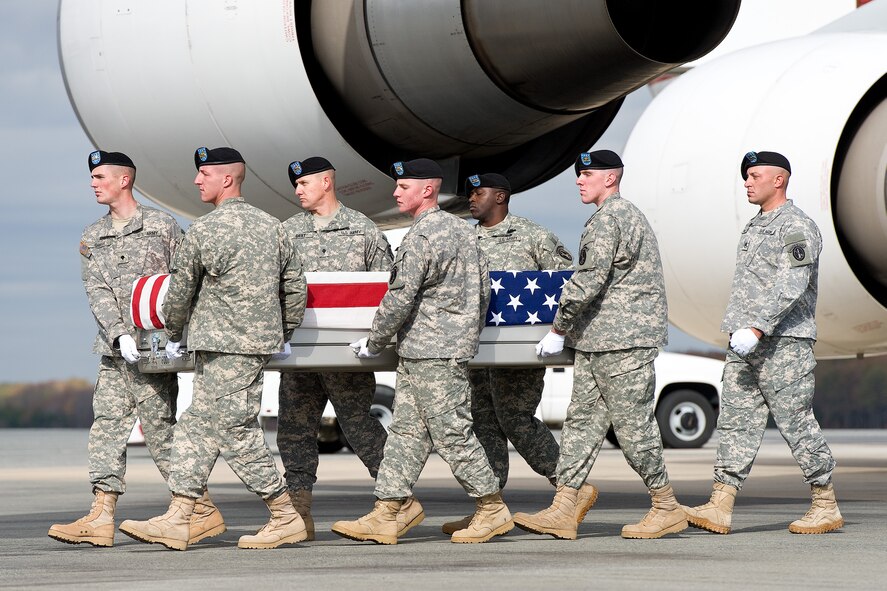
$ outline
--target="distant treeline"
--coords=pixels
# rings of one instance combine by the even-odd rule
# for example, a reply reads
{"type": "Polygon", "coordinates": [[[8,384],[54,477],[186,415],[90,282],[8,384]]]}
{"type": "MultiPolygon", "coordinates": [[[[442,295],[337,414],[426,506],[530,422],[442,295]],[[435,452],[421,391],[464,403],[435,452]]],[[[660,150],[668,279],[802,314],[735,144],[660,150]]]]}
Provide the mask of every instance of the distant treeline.
{"type": "MultiPolygon", "coordinates": [[[[815,414],[824,428],[887,428],[887,356],[862,359],[820,361],[815,369],[817,386],[814,404],[815,414]]],[[[0,428],[18,427],[23,428],[53,427],[58,428],[88,428],[92,422],[92,399],[93,385],[84,380],[70,380],[27,384],[0,384],[0,428]]],[[[712,357],[724,358],[720,355],[705,354],[712,357]]]]}
{"type": "Polygon", "coordinates": [[[64,381],[58,381],[24,384],[0,384],[0,428],[18,427],[23,428],[81,428],[90,426],[93,419],[92,401],[93,385],[85,380],[75,379],[64,381]]]}

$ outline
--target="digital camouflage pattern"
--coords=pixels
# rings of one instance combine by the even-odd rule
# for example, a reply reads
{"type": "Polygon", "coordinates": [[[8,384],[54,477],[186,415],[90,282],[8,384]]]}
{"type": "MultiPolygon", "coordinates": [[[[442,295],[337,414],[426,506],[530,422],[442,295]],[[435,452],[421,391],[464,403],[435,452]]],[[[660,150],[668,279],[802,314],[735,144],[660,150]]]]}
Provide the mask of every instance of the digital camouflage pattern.
{"type": "MultiPolygon", "coordinates": [[[[380,423],[368,414],[376,386],[374,373],[348,372],[338,373],[322,372],[281,372],[277,443],[285,469],[286,485],[292,490],[313,488],[318,464],[317,434],[323,410],[328,399],[332,402],[339,423],[349,444],[373,476],[377,473],[387,435],[380,423]]],[[[309,212],[298,213],[282,223],[305,271],[389,271],[393,260],[391,249],[386,237],[368,217],[341,204],[327,227],[320,229],[315,226],[314,215],[309,212]]]]}
{"type": "Polygon", "coordinates": [[[169,487],[174,494],[199,498],[219,453],[248,488],[268,500],[285,489],[257,419],[260,410],[264,367],[273,352],[277,352],[301,322],[308,294],[301,267],[281,222],[238,197],[225,199],[211,212],[194,221],[179,248],[164,307],[169,339],[179,341],[192,301],[194,306],[189,327],[189,348],[196,351],[193,402],[176,427],[169,487]]]}
{"type": "Polygon", "coordinates": [[[828,485],[836,463],[813,412],[814,380],[813,370],[816,364],[812,340],[789,337],[770,338],[765,336],[756,348],[743,359],[732,351],[728,351],[724,373],[724,384],[718,421],[719,445],[714,470],[714,480],[740,489],[748,476],[764,435],[769,411],[804,475],[806,483],[819,486],[828,485]]]}
{"type": "Polygon", "coordinates": [[[558,270],[569,269],[573,262],[573,257],[557,236],[545,228],[525,218],[508,213],[500,223],[490,228],[476,224],[475,228],[479,247],[488,259],[491,270],[558,270]]]}
{"type": "Polygon", "coordinates": [[[535,368],[484,368],[468,370],[472,389],[471,398],[471,414],[473,421],[473,430],[483,447],[501,488],[506,485],[509,468],[509,456],[508,441],[512,442],[515,448],[533,470],[551,480],[555,480],[559,449],[558,444],[548,427],[534,416],[541,398],[544,385],[545,367],[535,368]]]}
{"type": "Polygon", "coordinates": [[[485,257],[478,250],[476,237],[469,223],[436,207],[420,213],[405,236],[396,254],[387,292],[383,298],[375,315],[368,341],[368,350],[378,354],[397,333],[397,351],[401,358],[416,359],[469,359],[477,353],[480,333],[490,298],[488,265],[485,257]]]}
{"type": "Polygon", "coordinates": [[[277,443],[285,470],[285,479],[290,490],[306,489],[311,490],[317,479],[318,453],[317,436],[324,407],[328,398],[334,407],[337,420],[350,446],[368,469],[371,476],[375,478],[379,468],[387,435],[381,423],[369,414],[376,385],[374,373],[357,372],[349,373],[281,372],[277,443]]]}
{"type": "Polygon", "coordinates": [[[91,310],[98,326],[93,352],[105,355],[121,357],[115,340],[124,334],[136,336],[130,313],[132,284],[138,278],[148,275],[167,273],[173,260],[177,246],[182,238],[182,231],[173,217],[164,212],[139,204],[130,222],[119,232],[113,228],[110,212],[84,230],[80,245],[81,274],[91,310]]]}
{"type": "Polygon", "coordinates": [[[662,451],[662,442],[654,411],[655,376],[653,362],[658,353],[657,348],[644,347],[624,350],[592,353],[576,351],[574,362],[574,382],[571,400],[561,435],[561,452],[557,468],[558,484],[578,489],[585,481],[596,459],[611,422],[625,458],[649,489],[656,489],[666,486],[669,482],[662,451]]]}
{"type": "Polygon", "coordinates": [[[176,374],[140,374],[136,367],[128,365],[121,356],[116,341],[122,334],[137,335],[130,314],[132,282],[142,276],[168,272],[178,244],[182,237],[182,231],[172,216],[156,209],[139,205],[130,222],[120,231],[114,229],[110,212],[84,230],[80,244],[82,278],[91,310],[98,326],[93,351],[102,355],[93,396],[94,421],[90,431],[88,448],[90,479],[93,487],[108,492],[125,493],[126,444],[136,419],[141,419],[148,449],[163,477],[167,478],[178,389],[176,374]]]}
{"type": "Polygon", "coordinates": [[[301,266],[283,227],[277,219],[237,197],[224,200],[212,211],[192,223],[177,252],[168,291],[163,306],[166,322],[166,334],[171,341],[180,341],[190,311],[188,349],[198,351],[213,351],[248,355],[271,354],[279,351],[303,318],[307,295],[307,289],[301,266]]]}
{"type": "Polygon", "coordinates": [[[756,327],[765,334],[755,349],[743,359],[728,348],[718,423],[719,445],[715,469],[715,480],[740,489],[751,468],[762,440],[769,410],[809,484],[823,486],[830,482],[835,461],[813,414],[815,318],[819,257],[822,247],[821,235],[815,223],[788,199],[785,204],[769,212],[760,212],[746,225],[739,242],[732,292],[721,330],[731,333],[741,328],[756,327]]]}
{"type": "Polygon", "coordinates": [[[481,497],[498,491],[498,483],[471,425],[467,360],[477,352],[479,338],[490,296],[487,260],[479,251],[473,229],[468,223],[435,207],[418,215],[398,250],[387,292],[376,313],[368,342],[370,351],[380,351],[397,332],[399,359],[395,411],[376,482],[376,496],[384,500],[408,498],[433,447],[448,464],[459,482],[471,496],[481,497]]]}
{"type": "Polygon", "coordinates": [[[568,333],[567,344],[575,348],[573,390],[561,436],[561,452],[557,468],[559,484],[578,489],[584,482],[598,455],[602,443],[611,422],[626,460],[650,489],[665,487],[669,482],[663,459],[661,438],[654,413],[654,394],[655,378],[653,361],[667,340],[667,311],[663,273],[656,237],[646,218],[635,205],[623,199],[618,192],[608,196],[587,223],[581,239],[576,271],[564,287],[553,326],[568,333]]]}
{"type": "Polygon", "coordinates": [[[608,197],[588,221],[581,239],[575,273],[563,289],[553,327],[568,333],[566,344],[578,350],[589,352],[612,351],[637,347],[663,347],[667,342],[667,307],[663,274],[657,239],[645,216],[635,205],[616,193],[608,197]]]}
{"type": "Polygon", "coordinates": [[[383,500],[404,499],[411,496],[412,487],[418,479],[433,448],[447,462],[456,478],[469,495],[476,498],[495,493],[499,490],[498,481],[489,465],[482,446],[472,432],[469,405],[470,388],[467,375],[467,362],[454,359],[429,359],[415,360],[400,358],[397,370],[397,391],[394,415],[376,483],[375,496],[383,500]]]}
{"type": "Polygon", "coordinates": [[[785,204],[769,212],[759,212],[744,228],[737,250],[737,262],[728,307],[721,328],[722,332],[731,333],[743,328],[756,327],[768,336],[787,336],[811,339],[816,339],[815,312],[817,293],[819,256],[822,249],[822,240],[817,225],[789,199],[785,204]]]}
{"type": "MultiPolygon", "coordinates": [[[[535,471],[549,479],[554,479],[559,450],[558,444],[548,428],[534,416],[544,388],[544,368],[485,368],[469,370],[469,376],[472,387],[471,410],[475,433],[483,446],[501,488],[505,486],[508,477],[509,459],[508,440],[535,471]]],[[[571,268],[573,257],[556,235],[526,218],[508,214],[500,223],[491,228],[475,225],[479,247],[490,263],[491,270],[559,270],[571,268]]]]}
{"type": "Polygon", "coordinates": [[[371,220],[361,213],[341,205],[328,226],[321,229],[315,228],[314,215],[309,212],[298,213],[285,221],[283,225],[306,272],[333,271],[389,271],[393,260],[392,252],[386,237],[371,220]]]}
{"type": "Polygon", "coordinates": [[[168,479],[170,464],[170,455],[176,418],[178,387],[177,374],[142,374],[136,365],[129,365],[122,357],[101,356],[93,400],[94,420],[89,433],[88,449],[90,481],[95,489],[121,494],[125,492],[124,474],[126,470],[127,442],[137,418],[141,420],[146,446],[164,480],[168,479]]]}
{"type": "Polygon", "coordinates": [[[212,468],[220,454],[249,490],[267,500],[276,496],[285,490],[285,485],[278,471],[257,418],[260,408],[265,364],[270,360],[270,355],[243,355],[202,351],[196,352],[192,403],[183,414],[176,426],[171,461],[169,488],[174,494],[198,499],[202,495],[212,468]]]}

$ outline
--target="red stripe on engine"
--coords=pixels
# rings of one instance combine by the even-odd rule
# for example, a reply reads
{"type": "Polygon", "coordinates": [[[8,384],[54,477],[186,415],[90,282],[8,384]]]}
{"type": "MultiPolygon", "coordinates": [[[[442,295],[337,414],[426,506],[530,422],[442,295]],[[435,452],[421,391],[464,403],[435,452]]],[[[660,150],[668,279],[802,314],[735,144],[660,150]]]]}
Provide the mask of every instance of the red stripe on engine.
{"type": "Polygon", "coordinates": [[[144,287],[149,278],[147,275],[138,279],[132,295],[131,308],[132,319],[135,327],[139,328],[143,328],[140,312],[140,305],[141,295],[144,287]]]}
{"type": "Polygon", "coordinates": [[[334,284],[308,284],[307,308],[343,308],[366,307],[377,307],[387,291],[387,283],[338,283],[334,284]]]}
{"type": "Polygon", "coordinates": [[[163,283],[169,275],[165,274],[163,275],[159,275],[155,281],[150,294],[149,306],[151,322],[155,328],[160,328],[163,326],[157,314],[157,301],[159,293],[162,288],[163,283]]]}

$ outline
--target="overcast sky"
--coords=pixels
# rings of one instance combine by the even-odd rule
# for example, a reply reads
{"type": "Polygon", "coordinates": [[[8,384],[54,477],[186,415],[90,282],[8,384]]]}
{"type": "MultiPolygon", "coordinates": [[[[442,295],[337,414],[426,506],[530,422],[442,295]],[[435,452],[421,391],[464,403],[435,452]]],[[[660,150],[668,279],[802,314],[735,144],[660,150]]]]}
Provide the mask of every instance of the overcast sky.
{"type": "MultiPolygon", "coordinates": [[[[92,147],[78,123],[67,98],[58,63],[56,40],[57,0],[0,1],[0,156],[4,185],[0,201],[0,304],[5,338],[0,339],[0,382],[37,381],[78,377],[94,380],[97,360],[90,350],[96,329],[80,282],[78,245],[82,229],[105,213],[95,202],[85,162],[92,147]]],[[[579,202],[572,171],[566,172],[542,187],[515,197],[512,209],[553,229],[574,253],[584,222],[593,211],[579,202]]],[[[634,120],[648,101],[644,90],[629,99],[618,121],[598,145],[620,151],[634,120]]],[[[699,349],[705,345],[673,330],[669,350],[699,349]]]]}

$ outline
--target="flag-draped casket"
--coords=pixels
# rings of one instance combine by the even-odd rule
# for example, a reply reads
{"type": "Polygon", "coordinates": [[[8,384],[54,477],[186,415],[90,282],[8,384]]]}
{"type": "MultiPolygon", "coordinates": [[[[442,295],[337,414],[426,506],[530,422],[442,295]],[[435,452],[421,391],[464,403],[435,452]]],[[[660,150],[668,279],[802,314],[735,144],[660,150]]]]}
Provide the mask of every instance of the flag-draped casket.
{"type": "MultiPolygon", "coordinates": [[[[291,340],[293,353],[287,360],[270,362],[269,368],[298,369],[384,370],[393,368],[396,363],[393,345],[377,360],[357,360],[347,344],[365,336],[371,326],[375,311],[387,290],[389,274],[385,272],[306,273],[308,297],[304,321],[291,340]]],[[[527,366],[544,364],[535,354],[534,347],[549,329],[555,314],[562,287],[573,271],[494,271],[490,273],[491,301],[486,314],[486,326],[482,332],[478,355],[472,360],[471,365],[527,366]]],[[[153,349],[153,354],[143,355],[142,371],[167,371],[187,369],[187,361],[176,363],[163,360],[162,352],[163,300],[168,289],[169,275],[142,277],[133,284],[132,319],[135,326],[142,329],[139,340],[141,349],[153,349]]],[[[560,365],[572,362],[568,355],[545,359],[545,365],[560,365]]]]}

